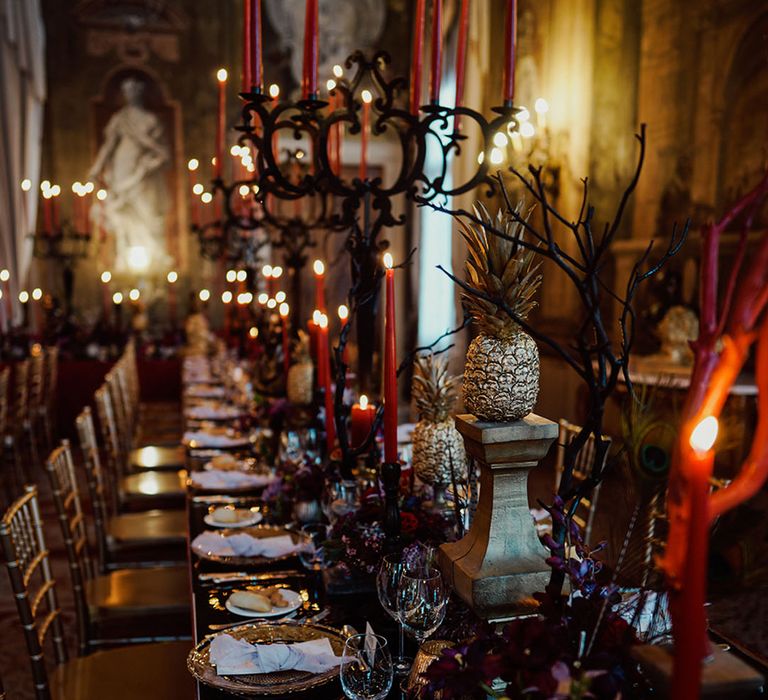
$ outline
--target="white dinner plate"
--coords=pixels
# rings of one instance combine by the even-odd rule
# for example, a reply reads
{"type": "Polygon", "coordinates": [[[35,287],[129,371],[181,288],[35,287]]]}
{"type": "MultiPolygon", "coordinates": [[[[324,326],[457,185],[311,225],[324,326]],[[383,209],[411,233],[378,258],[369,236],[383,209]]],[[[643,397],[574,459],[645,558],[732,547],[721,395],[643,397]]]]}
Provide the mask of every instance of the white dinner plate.
{"type": "Polygon", "coordinates": [[[258,511],[254,511],[247,509],[235,509],[238,514],[239,519],[236,523],[228,522],[220,522],[213,519],[213,513],[208,513],[204,518],[205,523],[213,527],[234,529],[258,524],[263,518],[263,514],[258,511]]]}
{"type": "Polygon", "coordinates": [[[300,594],[294,591],[287,589],[280,589],[283,596],[288,603],[288,606],[281,608],[273,607],[272,611],[268,612],[260,612],[239,607],[230,603],[228,598],[225,604],[226,609],[234,614],[244,617],[253,618],[272,618],[286,615],[291,613],[301,607],[303,601],[300,594]]]}

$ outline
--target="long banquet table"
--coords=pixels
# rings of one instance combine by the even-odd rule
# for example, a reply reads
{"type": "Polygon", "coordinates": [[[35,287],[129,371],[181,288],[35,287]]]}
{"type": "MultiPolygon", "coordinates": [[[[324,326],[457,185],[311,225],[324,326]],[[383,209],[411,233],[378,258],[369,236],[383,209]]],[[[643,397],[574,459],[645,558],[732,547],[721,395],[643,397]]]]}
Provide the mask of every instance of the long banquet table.
{"type": "MultiPolygon", "coordinates": [[[[376,632],[386,636],[394,654],[396,650],[397,632],[395,625],[380,605],[375,592],[358,593],[330,596],[326,594],[320,572],[305,571],[297,557],[276,561],[267,566],[255,567],[231,566],[198,558],[189,545],[196,536],[209,528],[202,519],[214,506],[216,494],[198,493],[190,488],[187,493],[187,510],[189,527],[188,552],[193,614],[193,636],[195,644],[211,633],[210,625],[257,622],[231,614],[223,605],[232,591],[247,585],[262,585],[271,586],[285,584],[302,595],[304,603],[293,619],[306,620],[322,612],[326,614],[318,623],[338,629],[348,624],[360,632],[364,631],[366,622],[370,622],[376,632]],[[243,583],[212,584],[200,580],[199,575],[205,572],[245,571],[261,578],[253,582],[243,583]]],[[[338,678],[331,683],[312,690],[289,696],[294,699],[312,700],[344,698],[338,678]]],[[[216,700],[234,697],[230,694],[198,683],[197,696],[200,700],[216,700]]],[[[259,505],[265,517],[263,522],[269,524],[271,515],[258,494],[236,496],[244,506],[259,505]]],[[[191,473],[201,468],[204,461],[188,451],[188,467],[191,473]]],[[[399,680],[396,676],[389,698],[400,698],[399,680]]],[[[412,657],[416,649],[407,639],[406,648],[412,657]]]]}

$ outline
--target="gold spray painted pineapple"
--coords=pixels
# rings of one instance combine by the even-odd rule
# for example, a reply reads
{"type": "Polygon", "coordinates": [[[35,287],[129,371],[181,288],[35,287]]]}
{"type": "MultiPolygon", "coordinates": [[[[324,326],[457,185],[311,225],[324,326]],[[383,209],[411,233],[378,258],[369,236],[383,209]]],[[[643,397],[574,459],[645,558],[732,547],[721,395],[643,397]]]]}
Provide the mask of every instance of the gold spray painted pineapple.
{"type": "Polygon", "coordinates": [[[294,362],[289,369],[286,384],[287,399],[294,405],[308,405],[312,403],[313,397],[313,383],[314,367],[311,359],[309,345],[309,336],[303,330],[299,330],[293,353],[294,362]]]}
{"type": "MultiPolygon", "coordinates": [[[[539,353],[535,342],[501,307],[463,291],[462,296],[465,307],[475,320],[479,333],[468,348],[464,373],[463,394],[466,409],[484,421],[516,421],[531,412],[536,402],[539,386],[539,353]]],[[[491,298],[503,300],[517,317],[524,321],[536,303],[533,298],[541,282],[533,251],[520,247],[517,242],[523,238],[523,227],[500,209],[495,221],[480,203],[475,209],[476,216],[487,225],[505,233],[510,241],[488,232],[481,225],[461,222],[461,232],[468,245],[466,268],[468,285],[491,298]]],[[[523,204],[522,200],[515,211],[520,212],[523,204]]]]}
{"type": "Polygon", "coordinates": [[[459,378],[449,375],[446,362],[430,354],[419,358],[415,361],[412,389],[419,417],[412,436],[413,448],[412,458],[415,474],[423,481],[435,487],[436,501],[440,500],[439,492],[452,483],[451,464],[457,482],[465,481],[467,473],[467,462],[463,439],[455,427],[450,412],[456,398],[456,388],[459,378]]]}

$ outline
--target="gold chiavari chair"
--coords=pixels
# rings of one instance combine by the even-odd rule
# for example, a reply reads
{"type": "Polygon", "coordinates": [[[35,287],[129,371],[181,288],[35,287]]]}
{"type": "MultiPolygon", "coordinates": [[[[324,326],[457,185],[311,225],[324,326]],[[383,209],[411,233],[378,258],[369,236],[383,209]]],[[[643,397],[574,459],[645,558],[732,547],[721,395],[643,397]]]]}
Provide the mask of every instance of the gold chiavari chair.
{"type": "Polygon", "coordinates": [[[30,660],[37,700],[93,700],[98,697],[113,700],[163,700],[174,697],[194,697],[194,683],[186,668],[186,659],[190,646],[189,642],[168,642],[139,645],[99,652],[72,660],[68,659],[62,628],[61,611],[56,594],[56,583],[52,575],[39,510],[36,487],[28,486],[24,495],[12,504],[0,522],[0,539],[30,660]],[[51,641],[55,666],[49,673],[44,648],[51,641]]]}
{"type": "Polygon", "coordinates": [[[52,487],[53,497],[64,539],[72,578],[77,616],[80,655],[86,654],[93,648],[107,644],[155,641],[189,635],[190,611],[188,601],[188,576],[185,566],[119,570],[98,575],[89,552],[86,523],[79,495],[69,442],[65,440],[51,454],[46,464],[52,487]]]}
{"type": "Polygon", "coordinates": [[[28,393],[28,402],[27,413],[24,423],[24,428],[29,446],[33,465],[37,465],[42,446],[41,441],[41,409],[43,404],[44,378],[44,353],[38,348],[32,355],[29,360],[28,393]]]}
{"type": "Polygon", "coordinates": [[[138,388],[138,376],[135,369],[135,362],[130,361],[131,354],[122,359],[106,379],[119,431],[122,436],[129,471],[136,472],[145,470],[160,471],[177,471],[185,468],[186,456],[184,448],[178,444],[174,446],[144,444],[140,440],[141,431],[138,424],[140,410],[138,388]]]}
{"type": "Polygon", "coordinates": [[[40,407],[40,411],[44,434],[46,439],[46,444],[49,446],[53,445],[54,439],[54,429],[56,418],[56,405],[58,381],[58,363],[59,351],[57,346],[50,346],[45,349],[45,384],[43,400],[40,407]]]}
{"type": "Polygon", "coordinates": [[[112,569],[130,566],[177,564],[185,559],[186,537],[186,512],[182,510],[153,510],[136,513],[117,514],[117,497],[114,480],[109,479],[102,469],[92,412],[86,406],[76,420],[77,427],[94,517],[94,527],[96,536],[99,567],[102,573],[112,569]]]}
{"type": "Polygon", "coordinates": [[[186,488],[186,471],[154,471],[148,470],[138,473],[128,473],[126,466],[127,457],[122,448],[122,442],[112,403],[107,386],[103,385],[95,392],[95,400],[107,465],[111,478],[115,480],[119,510],[148,510],[154,508],[172,509],[184,507],[186,488]]]}

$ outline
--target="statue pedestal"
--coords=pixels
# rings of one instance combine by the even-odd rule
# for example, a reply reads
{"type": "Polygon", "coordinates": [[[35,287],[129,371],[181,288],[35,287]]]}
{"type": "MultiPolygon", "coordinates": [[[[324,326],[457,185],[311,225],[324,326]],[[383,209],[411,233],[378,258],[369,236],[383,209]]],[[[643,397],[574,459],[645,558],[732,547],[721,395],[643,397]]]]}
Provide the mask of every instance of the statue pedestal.
{"type": "Polygon", "coordinates": [[[480,495],[477,509],[470,531],[459,541],[440,546],[438,560],[441,571],[456,593],[483,619],[501,620],[530,612],[537,606],[530,594],[543,590],[549,579],[550,569],[545,562],[547,551],[539,541],[529,509],[527,487],[529,471],[544,457],[558,434],[558,424],[534,414],[530,414],[521,420],[509,423],[486,423],[471,415],[455,416],[456,427],[464,438],[466,450],[480,464],[480,495]]]}

